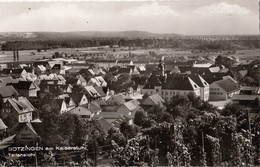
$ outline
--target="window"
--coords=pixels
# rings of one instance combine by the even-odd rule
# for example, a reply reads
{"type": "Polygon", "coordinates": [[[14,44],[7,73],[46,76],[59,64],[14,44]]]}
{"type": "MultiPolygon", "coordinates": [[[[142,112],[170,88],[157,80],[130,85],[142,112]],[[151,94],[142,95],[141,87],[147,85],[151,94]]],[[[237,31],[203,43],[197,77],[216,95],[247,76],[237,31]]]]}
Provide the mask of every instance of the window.
{"type": "Polygon", "coordinates": [[[198,86],[194,85],[195,88],[198,88],[196,87],[198,86]]]}
{"type": "Polygon", "coordinates": [[[166,97],[168,94],[167,90],[165,93],[166,97]]]}
{"type": "Polygon", "coordinates": [[[186,92],[184,92],[184,95],[186,95],[186,92]]]}
{"type": "Polygon", "coordinates": [[[205,85],[208,85],[206,84],[208,83],[204,82],[205,85]]]}
{"type": "Polygon", "coordinates": [[[156,93],[160,92],[159,91],[159,89],[156,89],[156,93]]]}

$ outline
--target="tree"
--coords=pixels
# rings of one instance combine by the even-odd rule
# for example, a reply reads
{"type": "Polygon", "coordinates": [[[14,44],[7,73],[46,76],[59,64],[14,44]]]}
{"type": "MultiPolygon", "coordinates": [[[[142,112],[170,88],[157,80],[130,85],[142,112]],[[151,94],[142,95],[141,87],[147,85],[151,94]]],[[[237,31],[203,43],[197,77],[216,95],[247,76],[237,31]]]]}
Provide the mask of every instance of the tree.
{"type": "Polygon", "coordinates": [[[135,137],[136,133],[137,133],[137,129],[134,127],[130,125],[126,122],[123,122],[122,124],[121,122],[120,129],[121,132],[127,140],[128,139],[135,137]]]}
{"type": "Polygon", "coordinates": [[[146,117],[145,113],[142,111],[138,111],[135,113],[134,122],[135,124],[139,126],[142,126],[144,122],[144,120],[146,117]]]}

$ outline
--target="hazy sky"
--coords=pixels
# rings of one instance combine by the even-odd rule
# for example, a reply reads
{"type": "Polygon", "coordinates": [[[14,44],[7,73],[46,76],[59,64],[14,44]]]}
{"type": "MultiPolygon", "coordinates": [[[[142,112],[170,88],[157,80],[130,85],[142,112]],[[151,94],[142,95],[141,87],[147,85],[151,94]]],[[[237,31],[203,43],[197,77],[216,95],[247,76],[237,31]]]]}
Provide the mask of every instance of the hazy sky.
{"type": "Polygon", "coordinates": [[[126,2],[118,1],[95,1],[73,2],[42,2],[19,2],[0,2],[0,32],[21,31],[85,31],[118,31],[137,30],[161,33],[165,33],[192,34],[196,35],[203,34],[259,34],[259,15],[258,0],[182,0],[160,1],[130,1],[126,2]]]}

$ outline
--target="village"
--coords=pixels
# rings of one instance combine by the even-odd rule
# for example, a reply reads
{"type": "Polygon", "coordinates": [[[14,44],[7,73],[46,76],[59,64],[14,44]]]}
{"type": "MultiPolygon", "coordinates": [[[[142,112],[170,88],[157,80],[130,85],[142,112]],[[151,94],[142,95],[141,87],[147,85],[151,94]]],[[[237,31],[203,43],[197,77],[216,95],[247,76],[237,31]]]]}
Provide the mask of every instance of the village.
{"type": "MultiPolygon", "coordinates": [[[[240,63],[238,58],[220,55],[210,60],[179,60],[169,63],[168,57],[161,55],[156,55],[156,61],[150,62],[144,60],[140,62],[131,60],[131,55],[126,55],[113,61],[107,61],[106,58],[93,61],[93,59],[79,60],[57,53],[50,58],[32,61],[19,61],[19,51],[13,51],[13,61],[0,64],[1,69],[0,83],[1,117],[0,124],[1,136],[0,147],[3,152],[2,156],[12,165],[58,164],[65,165],[71,164],[78,165],[123,165],[176,165],[172,157],[174,153],[170,153],[171,149],[178,150],[176,154],[180,159],[177,163],[185,166],[189,164],[200,165],[193,157],[201,155],[191,155],[192,147],[196,148],[189,139],[188,125],[204,129],[204,132],[199,130],[193,139],[197,141],[206,155],[210,154],[217,159],[208,161],[209,165],[228,163],[233,162],[232,157],[228,156],[221,160],[213,151],[213,146],[208,147],[203,144],[218,141],[221,135],[222,142],[233,149],[223,138],[229,138],[224,131],[232,131],[237,136],[241,135],[241,143],[250,141],[250,148],[243,146],[246,151],[240,154],[255,154],[255,159],[245,160],[247,164],[260,162],[260,150],[259,137],[259,107],[260,102],[259,73],[259,60],[254,60],[247,63],[240,63]],[[20,156],[21,150],[12,149],[18,147],[45,147],[41,150],[29,149],[25,153],[32,157],[20,156]],[[233,120],[239,130],[232,130],[231,123],[226,123],[233,120]],[[221,133],[219,126],[224,128],[221,133]],[[162,134],[157,138],[156,133],[162,134]],[[217,131],[210,129],[217,127],[217,131]],[[196,124],[201,121],[200,127],[196,124]],[[81,148],[76,150],[70,147],[81,148]]],[[[225,148],[220,147],[219,152],[224,156],[225,148]]],[[[233,135],[231,141],[235,140],[233,135]]]]}

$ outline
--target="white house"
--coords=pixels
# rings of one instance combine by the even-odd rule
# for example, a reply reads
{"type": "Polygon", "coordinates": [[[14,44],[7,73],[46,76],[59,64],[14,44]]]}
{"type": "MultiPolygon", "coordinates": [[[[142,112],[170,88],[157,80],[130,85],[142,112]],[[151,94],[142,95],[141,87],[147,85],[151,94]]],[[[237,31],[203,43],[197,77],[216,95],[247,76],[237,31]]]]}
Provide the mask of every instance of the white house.
{"type": "Polygon", "coordinates": [[[212,101],[220,101],[229,99],[235,94],[239,94],[240,90],[240,88],[238,84],[233,78],[229,77],[226,77],[221,80],[217,81],[216,81],[211,84],[210,85],[210,93],[209,100],[212,101]]]}
{"type": "Polygon", "coordinates": [[[142,91],[142,93],[147,93],[150,95],[155,94],[159,94],[164,100],[169,101],[173,95],[186,95],[190,93],[194,93],[196,96],[200,96],[201,94],[200,88],[196,82],[195,82],[189,77],[185,75],[179,75],[175,76],[169,76],[164,84],[158,86],[154,86],[152,89],[151,87],[146,85],[142,91]],[[146,88],[149,87],[149,89],[146,88]]]}

